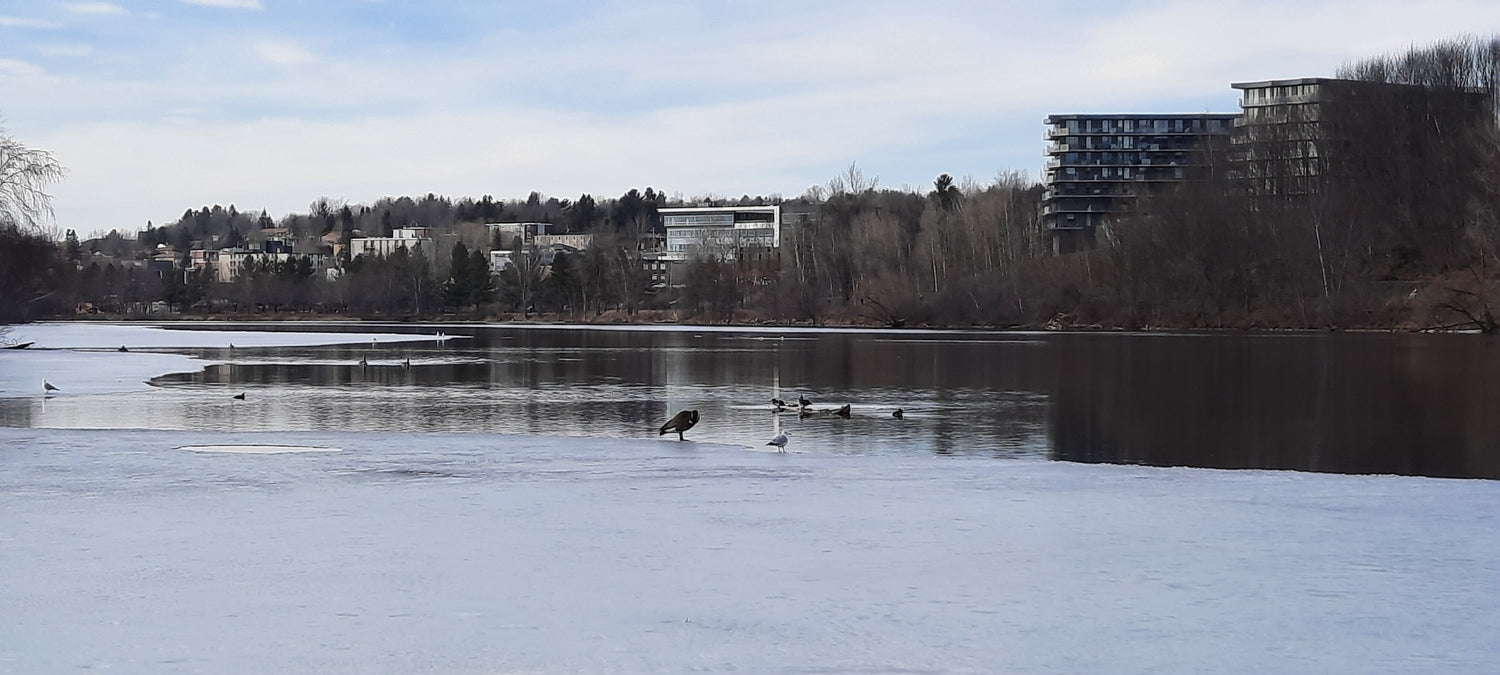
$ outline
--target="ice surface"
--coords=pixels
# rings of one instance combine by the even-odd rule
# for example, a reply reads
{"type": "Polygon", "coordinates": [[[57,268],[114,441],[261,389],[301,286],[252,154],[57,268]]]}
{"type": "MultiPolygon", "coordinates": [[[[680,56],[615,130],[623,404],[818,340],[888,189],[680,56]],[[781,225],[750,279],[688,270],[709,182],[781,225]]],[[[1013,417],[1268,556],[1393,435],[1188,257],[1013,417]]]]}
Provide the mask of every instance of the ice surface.
{"type": "Polygon", "coordinates": [[[1492,672],[1500,657],[1500,482],[1131,467],[926,455],[786,455],[695,443],[466,434],[240,433],[0,429],[0,672],[54,672],[83,668],[136,672],[1086,672],[1492,672]],[[341,453],[258,455],[183,452],[183,445],[291,445],[341,447],[341,453]]]}
{"type": "Polygon", "coordinates": [[[26,350],[0,350],[0,396],[41,396],[43,379],[60,388],[58,396],[123,392],[145,389],[150,378],[173,372],[197,371],[209,362],[178,354],[157,353],[143,350],[192,349],[225,349],[224,361],[231,360],[230,346],[241,348],[416,342],[453,339],[449,336],[376,333],[268,332],[237,330],[174,330],[145,325],[101,323],[56,323],[15,325],[9,337],[21,342],[36,342],[26,350]],[[125,345],[127,352],[116,351],[125,345]]]}
{"type": "Polygon", "coordinates": [[[15,325],[9,337],[21,342],[36,342],[28,351],[55,349],[95,349],[114,350],[122,346],[133,349],[258,347],[354,344],[370,342],[415,342],[454,339],[453,336],[425,335],[373,332],[274,332],[215,328],[216,324],[204,322],[187,324],[181,329],[123,323],[47,323],[15,325]]]}

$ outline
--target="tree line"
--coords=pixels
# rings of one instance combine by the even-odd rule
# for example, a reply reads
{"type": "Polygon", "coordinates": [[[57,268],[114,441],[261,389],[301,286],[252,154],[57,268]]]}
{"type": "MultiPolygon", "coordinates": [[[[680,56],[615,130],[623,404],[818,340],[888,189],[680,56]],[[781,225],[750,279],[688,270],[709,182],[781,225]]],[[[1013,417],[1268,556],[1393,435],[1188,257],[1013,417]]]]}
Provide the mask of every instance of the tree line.
{"type": "Polygon", "coordinates": [[[297,312],[419,318],[447,315],[485,319],[536,318],[576,321],[657,321],[1087,328],[1497,328],[1493,306],[1500,293],[1500,142],[1496,129],[1496,89],[1500,87],[1500,39],[1466,37],[1346,64],[1321,109],[1317,136],[1299,136],[1296,123],[1269,127],[1220,147],[1208,147],[1193,179],[1145,196],[1101,233],[1095,247],[1071,255],[1051,255],[1039,215],[1044,187],[1021,172],[1003,172],[985,182],[939,174],[928,189],[887,189],[855,165],[801,195],[684,200],[647,188],[612,197],[561,199],[532,192],[525,199],[394,197],[363,206],[320,197],[304,212],[280,217],[215,205],[187,210],[176,222],[148,227],[135,238],[116,232],[88,241],[48,238],[12,216],[0,227],[0,255],[8,256],[4,284],[23,291],[0,307],[5,319],[69,314],[82,304],[121,314],[163,304],[174,311],[249,314],[297,312]],[[143,270],[94,262],[169,243],[182,255],[194,241],[217,248],[251,243],[274,227],[303,251],[319,250],[328,234],[383,236],[402,226],[431,228],[435,251],[400,251],[388,257],[335,260],[342,273],[331,279],[298,260],[260,264],[226,285],[193,275],[154,276],[143,270]],[[782,205],[785,223],[779,251],[692,259],[674,287],[655,285],[645,263],[663,231],[660,208],[685,204],[782,205]],[[587,249],[554,253],[489,235],[484,222],[546,221],[554,232],[594,234],[587,249]],[[510,266],[491,275],[487,252],[509,250],[510,266]]]}

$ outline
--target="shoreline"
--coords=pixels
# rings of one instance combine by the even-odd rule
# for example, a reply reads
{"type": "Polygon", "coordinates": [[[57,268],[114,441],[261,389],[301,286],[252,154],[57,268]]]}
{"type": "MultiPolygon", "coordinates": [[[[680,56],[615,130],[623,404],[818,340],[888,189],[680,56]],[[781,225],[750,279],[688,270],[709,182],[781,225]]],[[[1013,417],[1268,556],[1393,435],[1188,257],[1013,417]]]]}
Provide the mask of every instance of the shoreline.
{"type": "Polygon", "coordinates": [[[359,317],[342,314],[295,313],[218,315],[214,314],[177,314],[165,316],[113,315],[85,315],[45,318],[31,323],[165,324],[222,323],[323,323],[339,325],[365,324],[380,325],[449,325],[624,328],[631,327],[679,327],[685,329],[831,329],[900,332],[936,331],[1070,334],[1181,334],[1226,335],[1362,333],[1414,334],[1484,334],[1476,329],[1447,329],[1406,325],[1333,326],[1314,328],[1279,326],[1224,327],[1152,326],[1137,327],[1060,324],[1055,322],[1005,325],[980,324],[968,325],[918,324],[892,326],[876,321],[817,321],[734,320],[725,322],[692,322],[663,317],[676,312],[643,309],[637,316],[647,315],[633,320],[620,318],[621,313],[609,312],[595,318],[579,318],[553,314],[536,314],[524,319],[511,314],[487,315],[480,318],[454,314],[420,317],[359,317]]]}

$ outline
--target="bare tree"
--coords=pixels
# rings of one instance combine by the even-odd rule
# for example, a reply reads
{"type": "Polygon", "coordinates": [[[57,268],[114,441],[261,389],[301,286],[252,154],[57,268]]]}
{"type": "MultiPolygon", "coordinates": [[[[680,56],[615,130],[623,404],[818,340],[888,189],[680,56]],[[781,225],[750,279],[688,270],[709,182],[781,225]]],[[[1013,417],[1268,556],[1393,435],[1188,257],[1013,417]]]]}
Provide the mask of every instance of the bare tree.
{"type": "Polygon", "coordinates": [[[30,148],[10,137],[0,126],[0,224],[26,228],[35,228],[45,219],[51,216],[51,197],[46,191],[47,186],[62,179],[66,171],[50,152],[30,148]]]}

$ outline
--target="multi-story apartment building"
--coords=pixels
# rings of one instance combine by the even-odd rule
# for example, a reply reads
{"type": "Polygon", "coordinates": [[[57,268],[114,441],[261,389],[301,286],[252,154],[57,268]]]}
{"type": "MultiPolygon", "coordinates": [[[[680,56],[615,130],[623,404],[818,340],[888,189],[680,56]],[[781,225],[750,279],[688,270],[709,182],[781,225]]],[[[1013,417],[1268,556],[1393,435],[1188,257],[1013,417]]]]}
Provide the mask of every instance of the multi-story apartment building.
{"type": "Polygon", "coordinates": [[[1236,116],[1231,113],[1206,114],[1061,114],[1048,116],[1046,182],[1041,219],[1055,253],[1066,253],[1091,246],[1097,231],[1108,224],[1113,217],[1130,209],[1137,198],[1162,184],[1188,180],[1209,161],[1208,151],[1214,139],[1227,139],[1236,116]]]}
{"type": "Polygon", "coordinates": [[[1330,173],[1345,173],[1354,166],[1332,167],[1331,162],[1374,165],[1400,160],[1390,154],[1399,145],[1419,146],[1429,143],[1432,136],[1453,133],[1492,121],[1491,101],[1484,91],[1447,89],[1328,78],[1292,79],[1234,83],[1230,86],[1241,91],[1242,114],[1236,121],[1232,155],[1241,184],[1251,195],[1285,197],[1321,192],[1330,173]]]}

